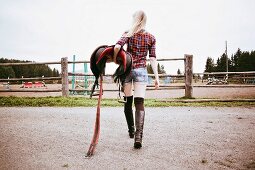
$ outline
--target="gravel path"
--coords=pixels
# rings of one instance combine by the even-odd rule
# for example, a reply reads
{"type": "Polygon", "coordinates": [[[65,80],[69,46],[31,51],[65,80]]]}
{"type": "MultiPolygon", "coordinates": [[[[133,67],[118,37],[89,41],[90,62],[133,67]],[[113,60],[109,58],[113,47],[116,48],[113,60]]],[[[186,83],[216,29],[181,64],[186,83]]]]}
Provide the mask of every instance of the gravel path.
{"type": "Polygon", "coordinates": [[[98,146],[97,146],[95,155],[90,159],[84,158],[92,137],[95,118],[95,108],[49,108],[51,107],[35,108],[8,108],[2,107],[0,110],[0,169],[73,169],[77,170],[82,169],[182,169],[255,169],[255,108],[245,108],[241,107],[229,108],[199,107],[178,107],[156,108],[146,108],[143,147],[139,150],[133,149],[133,140],[128,138],[126,123],[122,112],[123,108],[102,108],[101,113],[101,132],[98,146]]]}

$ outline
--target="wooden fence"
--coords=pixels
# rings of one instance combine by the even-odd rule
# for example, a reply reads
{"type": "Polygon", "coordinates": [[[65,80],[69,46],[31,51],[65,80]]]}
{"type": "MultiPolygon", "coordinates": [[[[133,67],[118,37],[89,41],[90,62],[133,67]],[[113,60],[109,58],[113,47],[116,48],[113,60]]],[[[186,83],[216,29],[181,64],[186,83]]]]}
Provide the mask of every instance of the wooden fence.
{"type": "MultiPolygon", "coordinates": [[[[11,66],[20,65],[18,66],[27,65],[44,65],[57,64],[61,64],[61,72],[60,77],[47,77],[25,78],[16,78],[4,79],[0,79],[0,82],[20,81],[24,81],[45,80],[61,80],[62,84],[62,89],[10,89],[0,90],[0,92],[62,92],[62,96],[67,97],[69,96],[69,92],[72,91],[90,91],[90,89],[84,89],[80,90],[76,89],[69,89],[69,85],[68,76],[74,75],[75,76],[94,76],[91,74],[69,73],[68,72],[68,64],[77,63],[89,63],[89,61],[68,61],[67,57],[63,58],[62,57],[60,62],[37,62],[15,63],[0,63],[0,66],[11,66]]],[[[170,77],[168,76],[184,77],[185,81],[185,85],[183,86],[162,86],[158,89],[160,90],[171,89],[185,89],[185,97],[188,98],[192,98],[192,93],[193,89],[192,85],[193,67],[193,56],[191,55],[184,55],[184,58],[159,59],[157,60],[160,61],[173,61],[180,60],[184,61],[185,72],[184,75],[158,75],[161,77],[170,77]]],[[[148,90],[152,90],[151,86],[149,85],[147,89],[148,90]]],[[[111,90],[104,90],[107,91],[117,91],[117,89],[113,89],[111,90]]],[[[110,75],[105,75],[108,76],[112,76],[110,75]]],[[[148,76],[152,76],[154,75],[150,75],[148,76]]]]}
{"type": "MultiPolygon", "coordinates": [[[[203,87],[207,88],[208,87],[227,88],[238,88],[251,87],[255,87],[255,71],[248,71],[244,72],[215,72],[207,73],[209,72],[201,73],[194,73],[193,76],[194,77],[202,76],[202,82],[207,81],[208,79],[208,78],[215,79],[218,81],[213,81],[210,83],[205,84],[207,85],[193,85],[193,87],[203,87]],[[207,79],[204,79],[205,76],[207,79]],[[231,83],[232,83],[232,85],[228,84],[231,83]]],[[[196,83],[196,79],[195,77],[195,81],[196,83]]]]}
{"type": "MultiPolygon", "coordinates": [[[[203,73],[193,73],[193,55],[184,55],[184,58],[160,59],[158,59],[159,62],[168,61],[173,61],[180,60],[184,61],[184,71],[185,69],[184,75],[180,75],[160,74],[159,77],[167,77],[184,78],[184,85],[160,85],[159,90],[174,89],[185,89],[185,98],[193,98],[193,87],[200,88],[198,87],[207,88],[240,88],[255,87],[255,85],[238,85],[234,84],[230,85],[228,84],[220,85],[216,84],[212,85],[197,85],[192,83],[192,79],[197,75],[208,76],[229,76],[233,75],[237,76],[242,79],[247,80],[255,80],[255,71],[243,72],[225,72],[203,73]]],[[[59,77],[44,77],[24,78],[20,78],[0,79],[0,82],[9,82],[22,81],[55,80],[61,80],[62,84],[61,89],[6,89],[0,90],[0,92],[62,92],[62,96],[68,97],[70,92],[80,92],[89,91],[92,89],[69,89],[69,81],[68,76],[93,76],[93,74],[73,73],[68,73],[68,65],[75,63],[89,63],[89,61],[68,61],[67,57],[65,58],[61,58],[61,62],[37,62],[15,63],[0,63],[0,66],[11,66],[20,65],[18,66],[27,65],[44,65],[57,64],[61,64],[61,73],[59,77]]],[[[153,85],[148,85],[146,90],[154,90],[153,85]]],[[[107,89],[103,91],[117,91],[117,89],[107,89]]],[[[154,76],[153,74],[149,74],[149,76],[154,76]]],[[[107,76],[113,76],[108,74],[107,76]]]]}

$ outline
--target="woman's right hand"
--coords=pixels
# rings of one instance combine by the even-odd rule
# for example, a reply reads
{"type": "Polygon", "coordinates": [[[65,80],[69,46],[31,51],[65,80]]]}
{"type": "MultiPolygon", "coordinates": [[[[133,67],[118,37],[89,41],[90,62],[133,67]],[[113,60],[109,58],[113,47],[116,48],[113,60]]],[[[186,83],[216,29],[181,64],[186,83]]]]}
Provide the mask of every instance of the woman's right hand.
{"type": "Polygon", "coordinates": [[[155,89],[156,91],[159,87],[159,81],[157,80],[155,80],[155,89]]]}

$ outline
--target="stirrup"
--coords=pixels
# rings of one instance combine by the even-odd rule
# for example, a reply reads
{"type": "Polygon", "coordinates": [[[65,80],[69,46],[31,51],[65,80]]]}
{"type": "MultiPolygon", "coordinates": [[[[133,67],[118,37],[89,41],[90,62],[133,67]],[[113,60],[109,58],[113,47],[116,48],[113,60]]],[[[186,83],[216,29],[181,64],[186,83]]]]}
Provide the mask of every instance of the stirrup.
{"type": "Polygon", "coordinates": [[[123,99],[122,100],[120,96],[118,99],[119,104],[120,103],[125,103],[123,104],[127,103],[127,101],[123,99]]]}
{"type": "Polygon", "coordinates": [[[101,93],[95,92],[91,94],[93,95],[91,96],[99,96],[100,94],[101,93]]]}

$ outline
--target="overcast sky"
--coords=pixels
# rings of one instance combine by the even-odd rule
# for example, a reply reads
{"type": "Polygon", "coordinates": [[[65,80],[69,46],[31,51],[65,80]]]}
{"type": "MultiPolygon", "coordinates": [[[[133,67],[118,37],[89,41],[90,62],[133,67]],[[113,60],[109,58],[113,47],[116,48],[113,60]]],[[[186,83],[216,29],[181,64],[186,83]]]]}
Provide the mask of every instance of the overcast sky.
{"type": "MultiPolygon", "coordinates": [[[[137,0],[33,0],[0,0],[0,57],[12,59],[29,60],[40,62],[43,61],[60,61],[61,57],[67,57],[70,61],[75,54],[77,60],[89,60],[91,54],[96,47],[103,44],[110,45],[115,44],[123,32],[129,28],[132,20],[132,14],[137,10],[144,10],[147,15],[147,23],[146,30],[154,34],[157,40],[157,58],[175,58],[183,57],[185,53],[194,55],[194,72],[204,72],[205,64],[208,55],[216,60],[225,52],[225,41],[228,41],[228,54],[235,53],[239,47],[243,51],[248,51],[255,50],[255,1],[253,0],[137,0]]],[[[178,67],[183,71],[183,62],[170,61],[170,62],[159,63],[165,65],[166,72],[176,74],[178,67]]]]}

